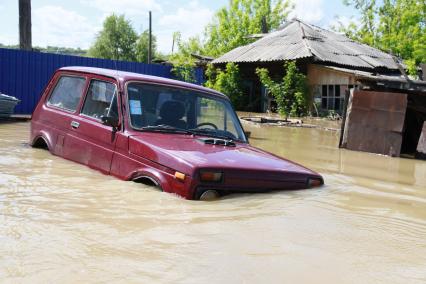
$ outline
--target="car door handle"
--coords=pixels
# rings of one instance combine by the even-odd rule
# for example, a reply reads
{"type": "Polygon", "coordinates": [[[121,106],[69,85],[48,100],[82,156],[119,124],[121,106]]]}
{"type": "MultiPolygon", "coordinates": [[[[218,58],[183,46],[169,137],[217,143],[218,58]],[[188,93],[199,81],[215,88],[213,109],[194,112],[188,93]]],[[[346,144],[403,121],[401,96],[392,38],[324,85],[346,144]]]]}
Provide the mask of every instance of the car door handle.
{"type": "Polygon", "coordinates": [[[71,122],[71,127],[75,129],[77,129],[78,128],[80,124],[78,122],[74,121],[71,122]]]}

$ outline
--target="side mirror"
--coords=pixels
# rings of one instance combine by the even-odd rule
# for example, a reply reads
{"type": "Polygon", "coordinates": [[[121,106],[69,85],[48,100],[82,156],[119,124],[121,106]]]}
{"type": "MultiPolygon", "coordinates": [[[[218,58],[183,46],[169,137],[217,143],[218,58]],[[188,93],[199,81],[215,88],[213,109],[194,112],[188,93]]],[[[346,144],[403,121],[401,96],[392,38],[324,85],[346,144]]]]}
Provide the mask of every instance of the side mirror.
{"type": "Polygon", "coordinates": [[[101,116],[101,120],[104,125],[111,126],[115,131],[119,126],[119,119],[117,117],[107,116],[101,116]]]}
{"type": "Polygon", "coordinates": [[[251,132],[249,131],[244,131],[246,137],[249,138],[250,138],[251,134],[251,132]]]}

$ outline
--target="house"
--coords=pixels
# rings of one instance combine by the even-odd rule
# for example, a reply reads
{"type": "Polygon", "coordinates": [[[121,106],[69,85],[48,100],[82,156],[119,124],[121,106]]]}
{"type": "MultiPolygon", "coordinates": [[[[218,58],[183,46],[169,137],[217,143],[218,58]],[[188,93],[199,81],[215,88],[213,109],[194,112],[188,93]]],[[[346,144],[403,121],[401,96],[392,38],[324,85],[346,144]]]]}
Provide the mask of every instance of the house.
{"type": "Polygon", "coordinates": [[[262,112],[267,111],[269,106],[268,97],[255,72],[256,68],[261,67],[267,68],[273,78],[278,79],[282,78],[284,74],[283,62],[295,60],[300,71],[306,74],[312,98],[318,108],[324,110],[331,110],[341,113],[344,107],[345,91],[358,84],[357,78],[364,76],[370,77],[379,75],[401,78],[401,64],[398,59],[389,54],[364,44],[352,40],[341,34],[323,29],[319,27],[306,23],[297,18],[286,23],[279,29],[264,36],[252,43],[235,49],[212,61],[215,66],[224,67],[229,61],[239,64],[245,95],[249,97],[249,103],[246,110],[262,112]]]}

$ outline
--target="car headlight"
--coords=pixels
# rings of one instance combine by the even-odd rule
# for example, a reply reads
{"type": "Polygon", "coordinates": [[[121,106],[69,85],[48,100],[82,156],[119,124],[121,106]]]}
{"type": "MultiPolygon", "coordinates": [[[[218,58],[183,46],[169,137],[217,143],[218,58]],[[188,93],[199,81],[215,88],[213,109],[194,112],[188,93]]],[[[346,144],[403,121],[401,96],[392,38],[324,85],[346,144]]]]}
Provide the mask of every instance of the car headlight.
{"type": "Polygon", "coordinates": [[[319,187],[319,186],[323,185],[324,182],[323,181],[321,178],[308,178],[308,179],[307,183],[309,188],[315,187],[319,187]]]}

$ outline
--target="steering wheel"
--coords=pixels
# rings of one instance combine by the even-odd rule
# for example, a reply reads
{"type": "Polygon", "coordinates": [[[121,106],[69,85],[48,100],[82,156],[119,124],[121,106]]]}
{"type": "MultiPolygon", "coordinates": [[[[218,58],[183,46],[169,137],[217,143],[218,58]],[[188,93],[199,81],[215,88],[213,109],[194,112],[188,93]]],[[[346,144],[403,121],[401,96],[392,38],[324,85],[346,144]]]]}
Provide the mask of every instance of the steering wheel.
{"type": "Polygon", "coordinates": [[[218,130],[218,128],[215,124],[208,122],[205,122],[197,124],[195,128],[200,128],[202,126],[210,126],[216,130],[218,130]]]}

